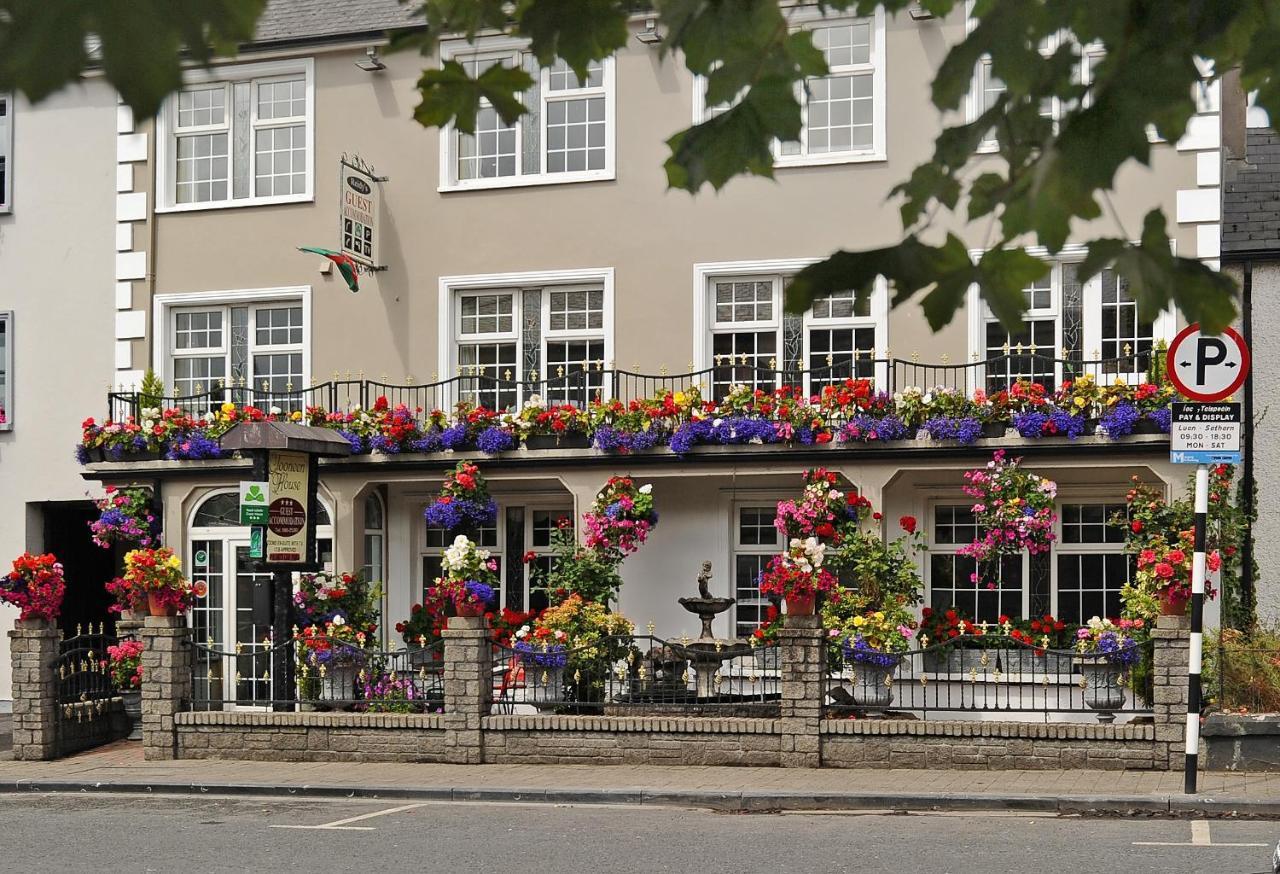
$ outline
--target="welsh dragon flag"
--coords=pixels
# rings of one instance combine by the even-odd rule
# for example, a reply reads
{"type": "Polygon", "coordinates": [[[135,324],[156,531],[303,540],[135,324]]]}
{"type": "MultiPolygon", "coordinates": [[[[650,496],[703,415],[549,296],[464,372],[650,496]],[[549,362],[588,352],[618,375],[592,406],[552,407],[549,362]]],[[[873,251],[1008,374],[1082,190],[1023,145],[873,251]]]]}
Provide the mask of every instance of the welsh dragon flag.
{"type": "Polygon", "coordinates": [[[359,291],[357,263],[349,256],[341,252],[317,247],[297,247],[300,252],[316,254],[328,258],[337,266],[350,291],[354,293],[359,291]]]}

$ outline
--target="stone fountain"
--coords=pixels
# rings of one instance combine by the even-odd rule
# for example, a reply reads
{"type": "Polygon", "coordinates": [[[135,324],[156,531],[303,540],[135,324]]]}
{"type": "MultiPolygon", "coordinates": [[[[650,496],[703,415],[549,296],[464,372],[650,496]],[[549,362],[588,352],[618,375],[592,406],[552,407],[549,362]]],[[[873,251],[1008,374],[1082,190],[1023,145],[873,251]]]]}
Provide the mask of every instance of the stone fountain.
{"type": "Polygon", "coordinates": [[[750,647],[738,639],[729,640],[716,638],[711,627],[715,617],[737,602],[735,598],[713,597],[710,592],[709,585],[712,574],[712,562],[703,560],[701,571],[697,578],[699,597],[678,598],[678,603],[685,609],[697,615],[701,621],[701,634],[696,640],[683,641],[676,647],[691,664],[695,672],[697,699],[710,698],[718,694],[715,678],[723,662],[750,652],[750,647]]]}

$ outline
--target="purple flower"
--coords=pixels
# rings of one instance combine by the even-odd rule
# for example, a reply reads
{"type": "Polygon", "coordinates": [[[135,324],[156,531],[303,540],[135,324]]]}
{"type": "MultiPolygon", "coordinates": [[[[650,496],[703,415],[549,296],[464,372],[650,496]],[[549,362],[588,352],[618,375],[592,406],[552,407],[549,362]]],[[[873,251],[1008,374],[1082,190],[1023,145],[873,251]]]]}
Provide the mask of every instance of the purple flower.
{"type": "Polygon", "coordinates": [[[474,580],[468,580],[465,584],[465,590],[467,594],[482,602],[489,603],[494,600],[494,591],[492,587],[482,582],[474,580]]]}
{"type": "Polygon", "coordinates": [[[510,432],[500,427],[491,426],[484,429],[477,439],[477,447],[487,455],[493,455],[513,449],[515,444],[515,438],[510,432]]]}
{"type": "Polygon", "coordinates": [[[568,654],[565,646],[561,644],[549,644],[545,649],[541,646],[533,644],[523,640],[519,640],[514,644],[513,649],[518,655],[523,664],[552,669],[565,667],[568,660],[568,654]]]}
{"type": "Polygon", "coordinates": [[[443,447],[441,436],[442,432],[438,429],[434,428],[425,432],[420,436],[410,441],[409,446],[412,452],[427,453],[439,452],[443,447]]]}
{"type": "Polygon", "coordinates": [[[446,449],[455,450],[464,445],[468,439],[468,429],[466,424],[462,423],[458,423],[447,428],[441,433],[440,438],[442,446],[446,449]]]}
{"type": "Polygon", "coordinates": [[[1117,439],[1132,434],[1135,426],[1141,417],[1137,408],[1131,403],[1127,401],[1121,401],[1112,406],[1099,420],[1100,429],[1105,430],[1106,436],[1112,439],[1117,439]]]}
{"type": "Polygon", "coordinates": [[[854,636],[845,640],[842,647],[845,659],[849,661],[873,665],[886,668],[892,667],[900,663],[901,657],[898,653],[889,653],[878,650],[873,647],[860,635],[855,634],[854,636]]]}
{"type": "Polygon", "coordinates": [[[351,446],[353,454],[362,454],[368,451],[368,447],[364,439],[359,435],[349,430],[341,429],[337,433],[349,442],[351,446]]]}
{"type": "Polygon", "coordinates": [[[371,451],[383,454],[397,454],[401,452],[401,447],[399,443],[386,435],[379,434],[372,437],[369,442],[371,451]]]}
{"type": "Polygon", "coordinates": [[[972,444],[981,436],[982,430],[981,423],[975,418],[970,416],[960,417],[950,417],[940,416],[928,419],[921,427],[936,440],[954,440],[964,445],[972,444]]]}
{"type": "Polygon", "coordinates": [[[1169,406],[1146,413],[1146,418],[1155,423],[1162,433],[1169,433],[1171,429],[1171,410],[1169,406]]]}
{"type": "Polygon", "coordinates": [[[474,529],[494,524],[497,518],[497,506],[495,501],[490,499],[483,503],[464,499],[453,499],[447,502],[439,500],[427,506],[424,516],[429,525],[450,532],[466,529],[474,529]]]}
{"type": "Polygon", "coordinates": [[[895,415],[888,415],[881,418],[864,413],[859,413],[850,418],[840,430],[838,438],[841,442],[877,442],[904,439],[907,435],[907,426],[895,415]]]}

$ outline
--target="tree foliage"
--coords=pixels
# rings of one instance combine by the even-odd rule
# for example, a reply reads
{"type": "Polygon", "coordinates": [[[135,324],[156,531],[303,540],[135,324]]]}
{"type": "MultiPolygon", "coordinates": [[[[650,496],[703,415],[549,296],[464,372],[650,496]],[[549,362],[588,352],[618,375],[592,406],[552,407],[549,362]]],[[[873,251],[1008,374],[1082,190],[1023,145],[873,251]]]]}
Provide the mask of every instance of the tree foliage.
{"type": "MultiPolygon", "coordinates": [[[[995,314],[1012,327],[1026,307],[1022,287],[1049,267],[1026,250],[1033,243],[1055,255],[1080,225],[1112,212],[1109,196],[1122,166],[1152,162],[1152,131],[1171,143],[1183,136],[1203,85],[1238,67],[1242,84],[1270,114],[1280,113],[1280,5],[1264,0],[973,0],[974,27],[947,54],[931,85],[934,106],[953,119],[971,86],[975,64],[986,57],[1007,91],[975,120],[948,125],[937,137],[933,155],[890,193],[899,203],[904,232],[898,245],[866,251],[842,251],[798,274],[787,289],[787,308],[802,311],[817,297],[851,287],[867,295],[877,274],[890,280],[895,306],[916,299],[935,329],[950,320],[974,282],[995,314]],[[974,264],[961,240],[938,229],[943,211],[985,228],[984,256],[974,264]],[[1101,48],[1086,83],[1077,73],[1084,46],[1101,48]],[[976,153],[989,130],[998,136],[998,161],[976,153]],[[1062,108],[1053,119],[1040,113],[1047,100],[1062,108]]],[[[825,59],[780,0],[656,0],[653,12],[663,33],[662,56],[706,79],[706,105],[729,108],[669,137],[668,185],[691,192],[721,188],[739,175],[773,176],[773,143],[799,137],[803,83],[826,72],[825,59]]],[[[103,71],[139,115],[151,115],[179,81],[179,45],[198,63],[248,37],[265,0],[85,0],[57,3],[40,0],[0,0],[0,89],[15,88],[38,100],[80,74],[91,61],[88,34],[97,34],[103,71]]],[[[496,31],[525,38],[539,65],[562,59],[579,74],[625,45],[635,0],[412,0],[424,26],[397,34],[393,44],[432,55],[441,36],[459,34],[471,41],[496,31]]],[[[1215,331],[1234,318],[1236,289],[1232,280],[1170,250],[1165,217],[1155,209],[1127,237],[1089,240],[1083,279],[1108,265],[1126,280],[1144,318],[1152,318],[1172,300],[1189,320],[1215,331]]],[[[525,110],[519,95],[531,85],[526,72],[490,66],[473,77],[458,63],[430,61],[418,84],[422,99],[414,115],[423,125],[472,129],[482,99],[510,123],[525,110]]],[[[916,0],[817,0],[822,13],[899,14],[916,0]]],[[[963,0],[920,0],[920,5],[938,17],[961,13],[963,0]]]]}

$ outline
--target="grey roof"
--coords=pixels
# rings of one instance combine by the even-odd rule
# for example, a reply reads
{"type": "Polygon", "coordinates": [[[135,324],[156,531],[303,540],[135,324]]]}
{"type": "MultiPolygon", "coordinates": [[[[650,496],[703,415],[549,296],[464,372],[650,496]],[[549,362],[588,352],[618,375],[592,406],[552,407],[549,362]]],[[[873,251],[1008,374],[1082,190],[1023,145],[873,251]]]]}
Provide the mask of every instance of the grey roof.
{"type": "Polygon", "coordinates": [[[1222,255],[1227,259],[1262,253],[1280,254],[1280,134],[1271,129],[1253,128],[1247,131],[1246,162],[1223,187],[1222,255]]]}
{"type": "Polygon", "coordinates": [[[254,44],[289,42],[387,30],[422,23],[422,18],[412,15],[416,4],[401,3],[396,0],[270,0],[258,22],[254,44]]]}

